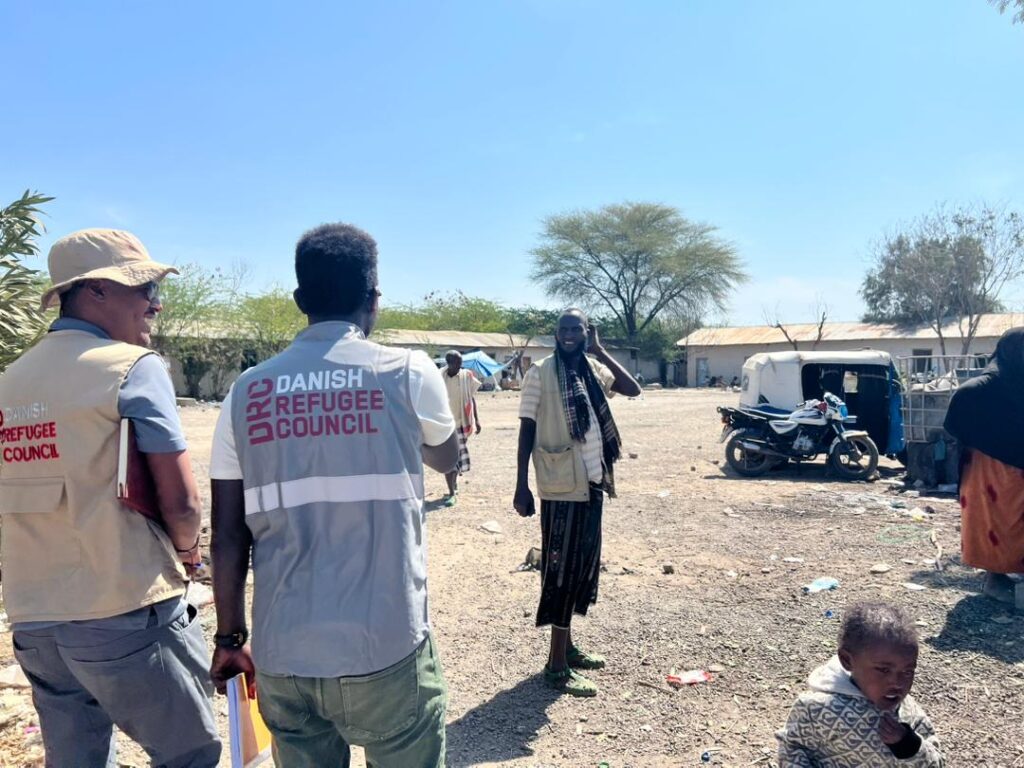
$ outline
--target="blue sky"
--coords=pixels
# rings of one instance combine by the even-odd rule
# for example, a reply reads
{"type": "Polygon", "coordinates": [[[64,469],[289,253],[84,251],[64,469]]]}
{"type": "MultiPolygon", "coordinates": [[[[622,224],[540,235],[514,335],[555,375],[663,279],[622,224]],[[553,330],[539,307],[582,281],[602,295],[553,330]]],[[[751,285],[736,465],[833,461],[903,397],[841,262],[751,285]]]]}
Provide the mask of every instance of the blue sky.
{"type": "MultiPolygon", "coordinates": [[[[0,55],[6,86],[0,129],[0,197],[10,201],[28,187],[54,195],[44,249],[58,236],[86,226],[123,227],[138,233],[156,259],[220,266],[248,263],[256,289],[275,282],[290,287],[293,243],[304,230],[325,220],[346,220],[364,227],[379,240],[384,301],[412,303],[431,290],[456,289],[513,304],[548,302],[529,278],[530,253],[545,215],[629,200],[677,205],[687,217],[713,223],[735,244],[751,277],[719,321],[756,325],[766,308],[790,322],[808,319],[817,294],[824,295],[836,319],[856,319],[862,309],[856,294],[873,242],[893,227],[944,202],[987,200],[1024,210],[1024,30],[983,0],[863,0],[859,2],[589,2],[578,0],[341,3],[71,2],[24,3],[0,0],[0,55]]],[[[1013,309],[1024,309],[1024,290],[1007,296],[1013,309]]]]}

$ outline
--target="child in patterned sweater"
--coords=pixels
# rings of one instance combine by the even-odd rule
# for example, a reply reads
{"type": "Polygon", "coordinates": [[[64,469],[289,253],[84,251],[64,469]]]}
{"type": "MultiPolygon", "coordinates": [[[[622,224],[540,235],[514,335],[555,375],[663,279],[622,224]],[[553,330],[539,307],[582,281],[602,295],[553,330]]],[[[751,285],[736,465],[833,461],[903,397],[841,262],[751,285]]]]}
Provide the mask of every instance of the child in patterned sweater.
{"type": "Polygon", "coordinates": [[[906,766],[910,768],[942,768],[945,764],[931,722],[909,694],[914,680],[918,654],[918,638],[906,614],[895,606],[879,603],[861,603],[848,608],[840,633],[838,654],[811,674],[808,683],[811,690],[802,694],[792,708],[786,727],[777,734],[779,741],[779,768],[883,768],[887,766],[906,766]]]}

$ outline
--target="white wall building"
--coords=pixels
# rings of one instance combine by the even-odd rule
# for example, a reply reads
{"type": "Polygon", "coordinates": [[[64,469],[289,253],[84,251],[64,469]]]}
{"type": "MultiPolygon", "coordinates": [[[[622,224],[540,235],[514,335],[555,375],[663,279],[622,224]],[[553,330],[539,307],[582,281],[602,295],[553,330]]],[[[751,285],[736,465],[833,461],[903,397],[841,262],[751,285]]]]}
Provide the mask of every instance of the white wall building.
{"type": "MultiPolygon", "coordinates": [[[[929,368],[928,358],[943,354],[938,336],[934,330],[926,325],[905,325],[837,322],[824,324],[820,341],[815,344],[818,332],[817,323],[786,325],[786,329],[801,351],[828,351],[872,349],[888,352],[894,359],[912,356],[919,359],[914,363],[922,371],[929,368]]],[[[727,383],[741,374],[743,363],[751,354],[792,350],[793,346],[779,329],[771,326],[701,328],[676,343],[687,355],[687,386],[704,386],[714,377],[722,377],[727,383]]],[[[983,314],[969,353],[986,359],[991,355],[1000,336],[1009,328],[1024,325],[1024,314],[1020,313],[983,314]]],[[[959,328],[954,321],[943,329],[947,355],[960,355],[962,345],[959,328]]]]}

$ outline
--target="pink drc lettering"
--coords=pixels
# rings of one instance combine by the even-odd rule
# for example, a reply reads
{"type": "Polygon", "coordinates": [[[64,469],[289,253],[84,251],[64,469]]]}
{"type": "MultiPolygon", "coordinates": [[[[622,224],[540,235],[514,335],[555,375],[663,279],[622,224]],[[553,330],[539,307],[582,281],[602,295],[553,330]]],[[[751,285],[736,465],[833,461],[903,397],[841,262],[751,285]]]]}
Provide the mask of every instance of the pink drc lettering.
{"type": "Polygon", "coordinates": [[[307,391],[303,379],[303,388],[276,386],[272,379],[262,378],[249,383],[247,390],[248,399],[245,410],[246,429],[250,445],[256,445],[275,440],[329,436],[372,435],[380,431],[374,420],[374,413],[385,410],[385,395],[382,389],[328,389],[307,391]]]}
{"type": "Polygon", "coordinates": [[[295,416],[291,418],[278,418],[275,424],[275,435],[277,439],[301,438],[325,436],[365,434],[378,434],[379,430],[372,421],[372,414],[365,412],[353,413],[333,414],[310,416],[295,416]]]}
{"type": "Polygon", "coordinates": [[[383,390],[377,390],[349,390],[300,393],[274,396],[274,406],[277,416],[330,414],[337,412],[366,411],[383,411],[385,400],[383,390]]]}
{"type": "Polygon", "coordinates": [[[273,414],[270,404],[274,386],[272,379],[258,379],[248,384],[247,393],[249,400],[246,405],[245,418],[250,446],[264,443],[274,439],[271,421],[273,414]]]}
{"type": "Polygon", "coordinates": [[[56,421],[19,425],[0,429],[0,443],[5,443],[49,439],[54,439],[56,435],[56,421]]]}
{"type": "Polygon", "coordinates": [[[57,425],[55,421],[48,422],[25,424],[0,428],[0,443],[5,446],[0,454],[0,458],[7,463],[21,463],[56,459],[60,458],[58,447],[55,442],[25,445],[11,445],[9,444],[45,440],[57,440],[57,425]]]}
{"type": "Polygon", "coordinates": [[[14,463],[31,462],[39,460],[47,460],[60,458],[59,452],[56,444],[48,443],[47,444],[23,446],[5,447],[2,452],[3,461],[7,463],[14,463]]]}

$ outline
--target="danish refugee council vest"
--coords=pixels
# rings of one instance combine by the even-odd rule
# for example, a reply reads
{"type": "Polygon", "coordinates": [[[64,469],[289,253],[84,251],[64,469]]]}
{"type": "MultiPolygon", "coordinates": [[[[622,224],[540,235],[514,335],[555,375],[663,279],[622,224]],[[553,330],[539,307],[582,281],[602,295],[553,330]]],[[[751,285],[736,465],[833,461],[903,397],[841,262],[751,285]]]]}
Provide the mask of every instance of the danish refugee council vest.
{"type": "Polygon", "coordinates": [[[166,533],[156,524],[121,504],[115,496],[120,418],[117,405],[120,387],[132,366],[151,350],[76,330],[51,331],[0,376],[0,511],[2,518],[3,600],[11,622],[84,620],[114,616],[184,593],[185,575],[166,533]]]}
{"type": "Polygon", "coordinates": [[[252,650],[257,668],[269,674],[321,677],[363,675],[386,668],[410,655],[428,635],[426,548],[423,505],[422,430],[409,390],[409,351],[385,347],[365,340],[356,325],[326,321],[307,327],[283,353],[244,373],[233,387],[231,423],[243,478],[246,521],[253,535],[254,592],[252,650]]]}

